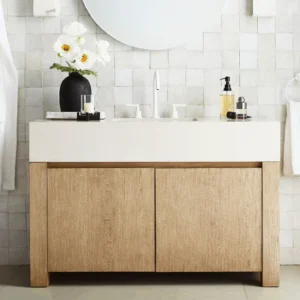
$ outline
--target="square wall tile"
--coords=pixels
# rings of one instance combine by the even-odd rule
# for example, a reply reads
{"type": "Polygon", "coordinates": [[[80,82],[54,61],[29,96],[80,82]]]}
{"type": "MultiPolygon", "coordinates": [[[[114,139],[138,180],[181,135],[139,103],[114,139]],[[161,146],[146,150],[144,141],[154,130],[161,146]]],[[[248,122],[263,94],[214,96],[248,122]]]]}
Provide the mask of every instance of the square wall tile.
{"type": "Polygon", "coordinates": [[[258,74],[257,70],[241,70],[240,75],[240,85],[243,86],[248,87],[255,86],[253,87],[257,86],[258,78],[258,74]]]}
{"type": "Polygon", "coordinates": [[[280,215],[280,229],[287,230],[292,230],[293,228],[293,213],[291,212],[281,212],[280,215]]]}
{"type": "Polygon", "coordinates": [[[222,11],[222,15],[238,15],[240,10],[240,1],[238,0],[227,0],[226,2],[225,0],[222,11]]]}
{"type": "Polygon", "coordinates": [[[272,51],[275,50],[276,42],[275,34],[273,33],[261,33],[259,34],[258,35],[258,50],[262,50],[266,51],[268,50],[272,51]]]}
{"type": "Polygon", "coordinates": [[[280,251],[280,261],[281,265],[292,265],[293,263],[293,248],[291,247],[287,248],[281,248],[280,251]]]}
{"type": "Polygon", "coordinates": [[[204,53],[199,51],[188,51],[187,54],[187,68],[190,69],[202,69],[204,66],[204,53]]]}
{"type": "Polygon", "coordinates": [[[255,17],[247,15],[240,15],[240,32],[247,33],[257,33],[258,24],[257,17],[255,17]]]}
{"type": "Polygon", "coordinates": [[[8,255],[8,248],[0,248],[0,265],[7,265],[9,264],[8,255]]]}
{"type": "Polygon", "coordinates": [[[0,249],[3,248],[9,247],[8,246],[8,230],[0,230],[0,249]]]}
{"type": "Polygon", "coordinates": [[[126,86],[132,86],[132,70],[130,69],[119,69],[115,70],[115,86],[125,87],[126,86]]]}
{"type": "Polygon", "coordinates": [[[221,35],[220,33],[204,33],[204,50],[221,50],[222,46],[222,42],[221,35]]]}
{"type": "Polygon", "coordinates": [[[8,34],[8,39],[11,51],[25,51],[25,35],[17,34],[8,34]]]}
{"type": "Polygon", "coordinates": [[[221,69],[222,65],[222,52],[220,51],[204,51],[204,61],[203,65],[204,69],[221,69]]]}
{"type": "Polygon", "coordinates": [[[7,28],[7,33],[10,34],[25,34],[25,17],[8,17],[7,20],[6,24],[7,28]]]}
{"type": "Polygon", "coordinates": [[[275,51],[259,51],[258,54],[258,68],[260,69],[264,69],[275,70],[276,62],[276,56],[275,51]]]}
{"type": "Polygon", "coordinates": [[[231,33],[233,34],[223,33],[222,36],[222,49],[225,50],[235,51],[239,51],[240,47],[240,41],[239,34],[231,33]]]}
{"type": "Polygon", "coordinates": [[[203,105],[204,97],[204,91],[203,87],[187,87],[186,97],[186,101],[187,105],[203,105]]]}
{"type": "Polygon", "coordinates": [[[9,213],[9,230],[26,230],[26,214],[24,213],[9,213]]]}
{"type": "MultiPolygon", "coordinates": [[[[43,38],[42,34],[26,34],[26,51],[41,51],[43,48],[43,38]]],[[[51,50],[52,48],[52,47],[54,43],[51,46],[51,50]]]]}
{"type": "Polygon", "coordinates": [[[61,22],[60,17],[50,18],[46,18],[48,17],[44,18],[43,27],[43,33],[61,33],[61,22]]]}
{"type": "Polygon", "coordinates": [[[258,20],[258,32],[261,33],[274,33],[275,31],[275,18],[273,17],[259,17],[258,20]]]}
{"type": "Polygon", "coordinates": [[[26,69],[29,70],[40,70],[42,69],[42,65],[43,55],[42,51],[33,51],[31,52],[26,52],[26,69]]]}
{"type": "Polygon", "coordinates": [[[289,33],[280,33],[276,34],[276,49],[277,51],[284,50],[293,50],[293,34],[289,33]]]}
{"type": "Polygon", "coordinates": [[[4,195],[0,195],[0,213],[3,212],[7,212],[8,210],[8,196],[4,195]]]}
{"type": "Polygon", "coordinates": [[[8,209],[9,213],[12,213],[25,212],[25,202],[26,196],[17,195],[15,196],[9,195],[8,209]]]}
{"type": "Polygon", "coordinates": [[[115,104],[118,105],[122,105],[131,104],[132,102],[132,88],[130,87],[116,87],[114,88],[114,92],[115,104]]]}
{"type": "Polygon", "coordinates": [[[185,69],[171,69],[169,70],[168,85],[171,86],[176,86],[185,85],[186,83],[185,73],[185,69]]]}
{"type": "Polygon", "coordinates": [[[188,87],[191,86],[203,86],[203,70],[199,69],[187,69],[186,72],[186,84],[188,87]]]}
{"type": "Polygon", "coordinates": [[[185,86],[179,87],[176,86],[172,87],[168,87],[168,103],[171,104],[180,104],[184,103],[186,98],[187,89],[185,86]]]}
{"type": "Polygon", "coordinates": [[[222,76],[221,71],[221,69],[206,69],[208,70],[204,70],[204,75],[203,73],[204,81],[204,86],[214,86],[219,84],[222,76]]]}
{"type": "Polygon", "coordinates": [[[239,31],[240,24],[239,23],[239,15],[223,15],[222,18],[222,32],[225,33],[238,33],[239,31]]]}
{"type": "Polygon", "coordinates": [[[134,87],[133,90],[133,98],[132,102],[135,104],[145,105],[147,104],[151,104],[152,106],[153,100],[153,92],[152,88],[148,87],[134,87]]]}
{"type": "Polygon", "coordinates": [[[256,46],[258,45],[257,38],[257,34],[245,33],[241,34],[240,35],[240,50],[243,51],[256,51],[258,47],[256,46]]]}
{"type": "Polygon", "coordinates": [[[276,68],[281,69],[292,69],[294,66],[294,59],[293,52],[291,51],[279,51],[277,52],[276,53],[276,68]]]}
{"type": "Polygon", "coordinates": [[[258,57],[257,56],[257,52],[253,51],[241,51],[240,54],[240,68],[243,69],[257,69],[257,61],[258,57]]]}
{"type": "Polygon", "coordinates": [[[9,248],[9,258],[8,263],[11,265],[24,265],[28,264],[29,261],[27,249],[25,248],[9,248]]]}
{"type": "Polygon", "coordinates": [[[21,231],[9,231],[9,248],[25,248],[27,245],[27,231],[25,230],[21,231]]]}
{"type": "Polygon", "coordinates": [[[33,88],[42,87],[42,73],[41,71],[33,70],[29,70],[25,72],[25,86],[29,88],[33,88]]]}
{"type": "Polygon", "coordinates": [[[169,66],[169,62],[168,51],[151,51],[151,68],[155,69],[168,68],[169,66]]]}
{"type": "Polygon", "coordinates": [[[239,69],[240,61],[240,53],[237,51],[223,51],[222,54],[222,68],[225,69],[239,69]]]}
{"type": "Polygon", "coordinates": [[[0,230],[7,230],[8,228],[8,213],[0,213],[0,230]]]}
{"type": "Polygon", "coordinates": [[[293,231],[291,230],[280,230],[280,247],[292,247],[294,246],[293,239],[294,241],[293,235],[293,231]]]}
{"type": "Polygon", "coordinates": [[[26,17],[26,33],[29,34],[42,34],[43,32],[43,18],[31,17],[26,17]]]}
{"type": "Polygon", "coordinates": [[[149,87],[153,85],[153,82],[154,74],[152,74],[151,70],[147,69],[141,69],[139,70],[133,70],[132,76],[133,78],[133,86],[140,87],[145,86],[149,86],[149,87]]]}
{"type": "Polygon", "coordinates": [[[293,18],[287,15],[280,15],[276,17],[276,32],[278,33],[282,33],[293,32],[293,18]]]}
{"type": "Polygon", "coordinates": [[[293,248],[293,264],[300,265],[300,248],[293,248]]]}
{"type": "Polygon", "coordinates": [[[184,50],[170,50],[169,53],[169,67],[172,68],[185,68],[187,64],[187,52],[184,50]]]}
{"type": "Polygon", "coordinates": [[[274,104],[276,103],[276,99],[275,88],[271,87],[258,87],[258,103],[263,105],[268,104],[274,104]]]}
{"type": "Polygon", "coordinates": [[[296,248],[300,248],[300,230],[295,230],[293,231],[294,247],[296,248]]]}
{"type": "Polygon", "coordinates": [[[274,86],[276,82],[276,75],[274,71],[272,70],[267,70],[261,69],[263,70],[259,70],[258,75],[258,77],[257,82],[258,86],[274,86]]]}
{"type": "Polygon", "coordinates": [[[78,15],[79,11],[78,7],[79,0],[64,0],[62,1],[61,2],[61,15],[78,15]]]}

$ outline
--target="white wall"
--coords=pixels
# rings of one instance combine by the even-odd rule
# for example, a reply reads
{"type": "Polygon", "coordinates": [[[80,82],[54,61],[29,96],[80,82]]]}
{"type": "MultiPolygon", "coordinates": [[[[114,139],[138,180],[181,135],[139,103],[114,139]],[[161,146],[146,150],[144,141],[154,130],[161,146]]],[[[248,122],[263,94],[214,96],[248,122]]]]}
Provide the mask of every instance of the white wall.
{"type": "MultiPolygon", "coordinates": [[[[160,68],[162,84],[162,88],[159,93],[159,107],[162,115],[166,115],[170,103],[185,103],[190,106],[179,111],[182,116],[218,116],[219,110],[220,76],[231,75],[235,94],[245,96],[249,105],[249,115],[266,116],[284,121],[285,113],[284,85],[296,72],[300,72],[300,0],[277,0],[277,18],[251,18],[252,0],[227,0],[223,13],[209,32],[198,34],[187,46],[173,50],[156,52],[142,51],[123,45],[106,34],[92,21],[80,0],[61,0],[61,16],[54,18],[32,18],[32,0],[3,0],[7,13],[7,25],[11,46],[20,77],[18,141],[17,190],[6,195],[0,195],[0,264],[23,264],[28,262],[28,122],[44,116],[46,110],[58,110],[58,90],[64,74],[48,69],[50,64],[57,60],[51,46],[61,32],[63,25],[76,20],[85,23],[89,30],[86,38],[88,47],[93,48],[95,39],[105,39],[109,41],[112,60],[106,67],[100,67],[98,80],[91,77],[90,81],[98,97],[99,105],[111,116],[123,117],[132,115],[134,110],[123,107],[127,103],[140,103],[145,116],[151,115],[153,69],[160,68]]],[[[281,264],[300,264],[300,179],[281,179],[281,264]]],[[[290,96],[300,100],[300,86],[294,86],[290,96]]]]}

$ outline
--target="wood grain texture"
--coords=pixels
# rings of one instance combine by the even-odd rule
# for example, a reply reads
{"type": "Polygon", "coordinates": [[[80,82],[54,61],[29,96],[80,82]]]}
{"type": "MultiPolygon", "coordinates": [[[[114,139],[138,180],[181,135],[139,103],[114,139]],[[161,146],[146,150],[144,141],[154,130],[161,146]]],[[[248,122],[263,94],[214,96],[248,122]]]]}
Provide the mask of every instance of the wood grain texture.
{"type": "Polygon", "coordinates": [[[262,210],[261,206],[262,198],[262,178],[261,169],[156,169],[156,208],[157,234],[156,238],[157,260],[156,271],[161,272],[214,272],[241,271],[258,272],[262,270],[261,246],[262,248],[262,210]]]}
{"type": "Polygon", "coordinates": [[[280,162],[264,162],[262,171],[263,173],[263,262],[262,285],[266,287],[275,287],[279,286],[280,280],[280,246],[279,242],[280,228],[280,217],[279,194],[280,162]]]}
{"type": "Polygon", "coordinates": [[[47,252],[47,180],[47,163],[31,163],[30,166],[30,285],[33,287],[44,287],[48,286],[49,282],[47,252]]]}
{"type": "Polygon", "coordinates": [[[155,270],[154,225],[154,169],[86,169],[48,169],[48,193],[49,205],[48,209],[49,227],[49,249],[48,253],[49,271],[53,272],[76,271],[123,272],[149,272],[155,270]]]}
{"type": "Polygon", "coordinates": [[[262,162],[94,162],[90,163],[74,162],[53,163],[48,163],[48,168],[262,168],[262,162]]]}

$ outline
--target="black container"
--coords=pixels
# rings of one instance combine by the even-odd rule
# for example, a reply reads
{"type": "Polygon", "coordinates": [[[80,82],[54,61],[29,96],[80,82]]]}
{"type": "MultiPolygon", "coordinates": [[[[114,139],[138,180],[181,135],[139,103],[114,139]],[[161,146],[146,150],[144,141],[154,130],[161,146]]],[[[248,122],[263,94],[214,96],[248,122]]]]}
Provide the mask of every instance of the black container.
{"type": "Polygon", "coordinates": [[[91,86],[88,80],[83,76],[76,72],[72,72],[74,73],[69,73],[69,76],[64,79],[61,84],[60,89],[60,107],[62,112],[79,112],[81,109],[81,95],[91,95],[92,91],[91,86]]]}

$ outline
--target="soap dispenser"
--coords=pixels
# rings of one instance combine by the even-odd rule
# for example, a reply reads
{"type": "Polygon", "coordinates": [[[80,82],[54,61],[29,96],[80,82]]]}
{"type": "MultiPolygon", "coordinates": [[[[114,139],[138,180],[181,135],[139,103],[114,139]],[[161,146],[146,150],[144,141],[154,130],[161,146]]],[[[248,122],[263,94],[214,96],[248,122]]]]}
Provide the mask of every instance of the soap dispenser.
{"type": "Polygon", "coordinates": [[[225,80],[225,85],[223,90],[220,95],[220,117],[222,118],[226,118],[227,116],[227,112],[230,111],[234,111],[234,94],[232,91],[230,83],[230,77],[226,76],[226,77],[221,79],[221,80],[225,80]]]}

